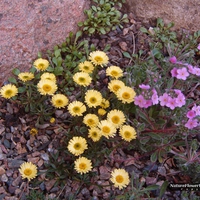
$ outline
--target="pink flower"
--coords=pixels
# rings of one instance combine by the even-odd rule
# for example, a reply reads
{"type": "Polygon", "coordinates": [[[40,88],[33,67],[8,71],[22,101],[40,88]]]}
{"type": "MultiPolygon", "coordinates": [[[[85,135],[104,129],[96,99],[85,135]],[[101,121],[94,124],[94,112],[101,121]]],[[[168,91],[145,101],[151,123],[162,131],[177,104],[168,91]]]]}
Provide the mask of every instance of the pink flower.
{"type": "Polygon", "coordinates": [[[163,94],[163,95],[159,97],[160,105],[162,106],[166,106],[167,102],[168,104],[169,95],[166,93],[163,94]]]}
{"type": "Polygon", "coordinates": [[[197,47],[198,50],[200,50],[200,42],[197,47]]]}
{"type": "Polygon", "coordinates": [[[177,70],[177,74],[176,78],[184,80],[186,80],[186,79],[189,75],[189,73],[188,73],[186,68],[184,67],[182,68],[177,70]]]}
{"type": "Polygon", "coordinates": [[[148,107],[152,106],[152,100],[146,100],[144,106],[144,108],[148,108],[148,107]]]}
{"type": "Polygon", "coordinates": [[[165,105],[168,107],[173,110],[174,110],[174,109],[176,106],[176,102],[174,98],[169,97],[168,100],[167,104],[165,105]]]}
{"type": "Polygon", "coordinates": [[[146,101],[142,95],[138,95],[140,96],[135,96],[134,100],[134,104],[139,106],[140,108],[144,108],[145,102],[146,104],[146,101]]]}
{"type": "Polygon", "coordinates": [[[172,77],[177,77],[178,73],[177,75],[177,71],[178,69],[174,67],[170,72],[171,72],[172,77]]]}
{"type": "Polygon", "coordinates": [[[184,126],[189,129],[192,129],[198,126],[198,122],[197,119],[192,120],[194,119],[189,119],[185,125],[184,126]]]}
{"type": "Polygon", "coordinates": [[[198,116],[200,115],[200,106],[196,106],[196,103],[192,108],[193,112],[194,110],[197,117],[198,116]]]}
{"type": "Polygon", "coordinates": [[[175,98],[176,104],[177,107],[183,107],[181,106],[185,105],[186,101],[185,100],[185,96],[181,93],[179,94],[178,95],[176,99],[175,98]]]}
{"type": "Polygon", "coordinates": [[[194,67],[191,65],[187,64],[187,66],[189,73],[196,75],[195,74],[194,67]]]}
{"type": "Polygon", "coordinates": [[[150,86],[149,85],[141,84],[138,86],[142,89],[146,90],[150,89],[150,86]]]}
{"type": "Polygon", "coordinates": [[[200,68],[196,67],[194,67],[194,75],[200,76],[200,68]]]}
{"type": "Polygon", "coordinates": [[[189,110],[191,111],[188,111],[186,116],[190,119],[194,118],[196,116],[196,112],[193,110],[189,110]]]}
{"type": "Polygon", "coordinates": [[[153,105],[158,104],[158,97],[157,92],[154,88],[153,90],[153,94],[151,98],[153,105]]]}
{"type": "Polygon", "coordinates": [[[169,58],[169,61],[172,63],[176,63],[177,62],[177,58],[174,56],[173,56],[169,58]]]}

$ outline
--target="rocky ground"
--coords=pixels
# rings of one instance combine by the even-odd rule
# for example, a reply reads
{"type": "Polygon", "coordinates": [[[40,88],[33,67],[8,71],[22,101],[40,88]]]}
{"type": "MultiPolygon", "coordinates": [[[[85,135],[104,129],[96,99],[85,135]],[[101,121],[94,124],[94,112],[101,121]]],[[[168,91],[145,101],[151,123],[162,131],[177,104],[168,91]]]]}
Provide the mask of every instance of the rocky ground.
{"type": "MultiPolygon", "coordinates": [[[[48,163],[50,159],[50,153],[56,153],[64,134],[59,128],[59,125],[66,116],[65,110],[56,112],[56,123],[46,123],[39,127],[39,133],[34,136],[30,136],[30,130],[35,127],[35,117],[25,114],[21,108],[14,102],[5,100],[1,98],[0,103],[0,176],[0,199],[11,200],[26,199],[26,194],[33,189],[39,191],[45,195],[46,199],[69,199],[70,195],[77,193],[76,200],[86,200],[91,199],[95,200],[108,199],[116,199],[113,197],[123,193],[110,185],[109,180],[110,172],[113,166],[118,167],[123,164],[129,172],[134,171],[138,177],[144,181],[146,186],[154,184],[161,185],[166,180],[176,182],[180,181],[188,183],[190,177],[180,173],[173,158],[169,157],[163,164],[155,163],[151,163],[148,156],[139,152],[129,151],[122,149],[117,149],[110,154],[109,157],[105,157],[104,165],[93,169],[98,175],[92,178],[92,182],[102,186],[102,188],[97,187],[93,184],[90,186],[80,185],[80,183],[74,180],[66,180],[65,186],[55,185],[56,180],[45,177],[45,163],[48,163]],[[21,176],[19,175],[18,168],[25,160],[37,164],[40,173],[36,181],[32,185],[32,181],[27,187],[26,181],[22,180],[21,176]],[[143,175],[144,170],[149,171],[148,176],[143,175]]],[[[119,66],[124,67],[131,64],[131,60],[123,56],[123,50],[132,54],[140,49],[148,49],[148,42],[144,35],[140,35],[138,31],[143,24],[135,19],[134,20],[133,14],[129,14],[129,19],[130,23],[125,25],[123,29],[118,29],[100,37],[86,37],[100,49],[104,48],[106,44],[111,44],[108,54],[113,63],[119,66]]],[[[179,190],[173,191],[168,190],[162,199],[181,199],[179,190]]],[[[151,193],[152,199],[157,198],[158,190],[151,193]]],[[[154,26],[153,22],[148,26],[154,26]]]]}

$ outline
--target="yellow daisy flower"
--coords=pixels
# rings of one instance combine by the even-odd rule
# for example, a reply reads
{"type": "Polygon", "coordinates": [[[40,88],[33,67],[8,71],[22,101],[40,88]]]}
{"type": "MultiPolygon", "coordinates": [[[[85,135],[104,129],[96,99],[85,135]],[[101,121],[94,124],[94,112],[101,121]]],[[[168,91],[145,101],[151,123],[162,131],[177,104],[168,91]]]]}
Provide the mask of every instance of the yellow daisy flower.
{"type": "Polygon", "coordinates": [[[85,139],[86,138],[80,137],[74,137],[69,141],[68,146],[69,147],[67,147],[70,153],[71,152],[73,155],[78,156],[80,155],[88,148],[87,143],[85,139]]]}
{"type": "Polygon", "coordinates": [[[95,52],[91,52],[89,56],[89,59],[95,66],[100,65],[102,67],[104,66],[102,65],[107,65],[109,60],[109,59],[105,52],[101,51],[93,51],[95,52]]]}
{"type": "Polygon", "coordinates": [[[112,123],[110,121],[106,120],[102,120],[98,125],[99,128],[101,132],[101,134],[107,138],[112,137],[114,137],[116,133],[116,129],[112,123]]]}
{"type": "Polygon", "coordinates": [[[30,131],[30,135],[34,136],[38,134],[38,130],[36,128],[32,128],[30,131]]]}
{"type": "Polygon", "coordinates": [[[3,97],[7,99],[9,99],[17,95],[18,91],[17,87],[15,85],[11,84],[6,84],[8,85],[3,86],[0,91],[0,95],[3,97]]]}
{"type": "Polygon", "coordinates": [[[25,72],[23,73],[18,74],[18,78],[22,81],[24,82],[32,80],[34,78],[34,74],[33,73],[25,72]]]}
{"type": "Polygon", "coordinates": [[[116,169],[111,172],[111,177],[110,179],[112,183],[113,183],[115,187],[117,187],[121,190],[122,188],[127,186],[130,182],[130,181],[129,177],[128,172],[127,172],[123,169],[116,169]]]}
{"type": "Polygon", "coordinates": [[[50,120],[51,125],[52,124],[55,123],[56,120],[53,116],[50,120]]]}
{"type": "Polygon", "coordinates": [[[50,80],[46,80],[48,79],[44,80],[40,80],[38,84],[37,85],[38,91],[39,91],[41,95],[52,95],[56,92],[57,88],[57,86],[55,82],[50,80]]]}
{"type": "Polygon", "coordinates": [[[106,75],[111,77],[117,79],[123,76],[123,72],[120,67],[116,66],[111,66],[107,68],[106,71],[106,75]]]}
{"type": "Polygon", "coordinates": [[[122,111],[115,109],[113,110],[112,110],[108,113],[107,118],[108,121],[112,122],[115,127],[117,128],[121,126],[125,121],[126,120],[125,117],[124,113],[122,111]]]}
{"type": "Polygon", "coordinates": [[[98,110],[98,114],[102,116],[106,114],[106,110],[101,108],[99,109],[98,110]]]}
{"type": "Polygon", "coordinates": [[[124,82],[123,82],[119,80],[111,80],[108,85],[109,90],[114,93],[116,94],[119,89],[125,86],[124,82]]]}
{"type": "Polygon", "coordinates": [[[33,64],[37,70],[42,71],[46,70],[48,68],[49,64],[48,60],[40,58],[36,60],[33,64]]]}
{"type": "Polygon", "coordinates": [[[52,100],[51,101],[53,106],[57,108],[64,108],[68,103],[68,99],[65,95],[61,94],[56,94],[52,96],[52,100]]]}
{"type": "Polygon", "coordinates": [[[75,169],[78,173],[83,174],[88,173],[90,170],[91,172],[92,166],[91,160],[90,160],[85,157],[79,157],[79,158],[75,160],[74,165],[75,163],[75,169]]]}
{"type": "Polygon", "coordinates": [[[33,164],[30,162],[26,162],[22,164],[21,163],[19,170],[20,173],[23,179],[27,178],[28,180],[29,181],[37,176],[37,166],[33,164]]]}
{"type": "Polygon", "coordinates": [[[94,141],[92,142],[96,142],[99,141],[102,135],[100,129],[96,127],[91,127],[93,128],[89,129],[88,136],[90,138],[94,141]]]}
{"type": "Polygon", "coordinates": [[[73,102],[68,105],[68,109],[69,113],[73,116],[82,116],[85,111],[86,111],[86,107],[82,102],[78,101],[75,101],[73,102]]]}
{"type": "Polygon", "coordinates": [[[93,114],[87,114],[83,119],[83,123],[90,127],[94,127],[98,125],[99,121],[99,119],[97,115],[93,114]]]}
{"type": "Polygon", "coordinates": [[[78,65],[79,70],[83,72],[90,73],[92,73],[94,69],[94,67],[92,63],[88,61],[85,61],[81,63],[78,65]]]}
{"type": "Polygon", "coordinates": [[[110,105],[109,101],[104,98],[103,98],[101,103],[100,106],[105,109],[106,107],[107,109],[110,105]]]}
{"type": "Polygon", "coordinates": [[[134,101],[134,98],[136,95],[135,91],[130,87],[126,86],[121,88],[117,91],[117,95],[116,93],[118,99],[122,101],[124,103],[130,103],[134,101]]]}
{"type": "Polygon", "coordinates": [[[126,141],[130,142],[132,139],[136,139],[137,135],[137,134],[134,128],[128,125],[124,125],[120,128],[119,133],[123,140],[124,139],[126,141]]]}
{"type": "Polygon", "coordinates": [[[92,79],[89,75],[88,73],[84,72],[78,72],[74,74],[73,78],[74,82],[75,82],[79,85],[86,87],[86,86],[90,85],[90,84],[92,80],[92,79]]]}
{"type": "Polygon", "coordinates": [[[88,90],[85,95],[85,102],[87,103],[88,107],[96,107],[100,105],[102,101],[102,96],[100,92],[96,90],[88,90]]]}
{"type": "Polygon", "coordinates": [[[47,73],[43,73],[40,78],[42,79],[40,80],[50,80],[56,82],[56,76],[52,73],[51,73],[45,72],[47,73]]]}

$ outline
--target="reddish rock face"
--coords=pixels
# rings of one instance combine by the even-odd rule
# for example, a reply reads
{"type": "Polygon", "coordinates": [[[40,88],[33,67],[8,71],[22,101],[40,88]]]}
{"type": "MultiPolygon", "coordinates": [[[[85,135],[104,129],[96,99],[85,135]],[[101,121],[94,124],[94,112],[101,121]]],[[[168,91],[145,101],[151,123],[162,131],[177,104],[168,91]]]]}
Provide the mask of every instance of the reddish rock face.
{"type": "Polygon", "coordinates": [[[159,17],[163,19],[165,21],[164,22],[168,23],[173,21],[175,24],[175,29],[177,29],[182,28],[187,30],[194,31],[200,30],[200,22],[199,24],[200,18],[199,12],[200,10],[200,1],[198,0],[144,0],[126,0],[126,1],[128,5],[129,11],[131,11],[137,19],[147,22],[151,19],[155,19],[159,17]]]}
{"type": "Polygon", "coordinates": [[[89,0],[19,0],[0,0],[0,82],[5,81],[13,68],[17,67],[24,71],[28,71],[28,70],[33,62],[37,57],[37,52],[52,49],[54,45],[64,42],[70,31],[75,32],[78,28],[77,23],[84,20],[84,10],[89,8],[89,0]]]}

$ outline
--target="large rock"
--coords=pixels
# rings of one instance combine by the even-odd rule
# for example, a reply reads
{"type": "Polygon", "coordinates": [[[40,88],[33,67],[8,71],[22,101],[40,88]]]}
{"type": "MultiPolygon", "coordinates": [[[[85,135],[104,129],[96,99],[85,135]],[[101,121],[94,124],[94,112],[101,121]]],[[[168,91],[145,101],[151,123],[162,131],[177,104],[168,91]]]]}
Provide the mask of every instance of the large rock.
{"type": "Polygon", "coordinates": [[[26,72],[31,66],[32,61],[37,57],[37,52],[52,49],[54,45],[58,44],[64,41],[70,31],[74,32],[78,29],[77,24],[79,21],[83,21],[85,16],[83,11],[88,8],[90,0],[10,0],[0,0],[0,82],[6,80],[8,75],[15,66],[26,72]]]}
{"type": "Polygon", "coordinates": [[[147,22],[152,19],[158,18],[159,17],[163,19],[165,23],[173,22],[171,21],[175,22],[175,28],[177,29],[182,28],[187,30],[194,31],[200,30],[200,17],[199,13],[200,9],[200,0],[147,0],[126,0],[129,6],[128,5],[129,11],[130,11],[134,14],[137,19],[147,22]]]}

